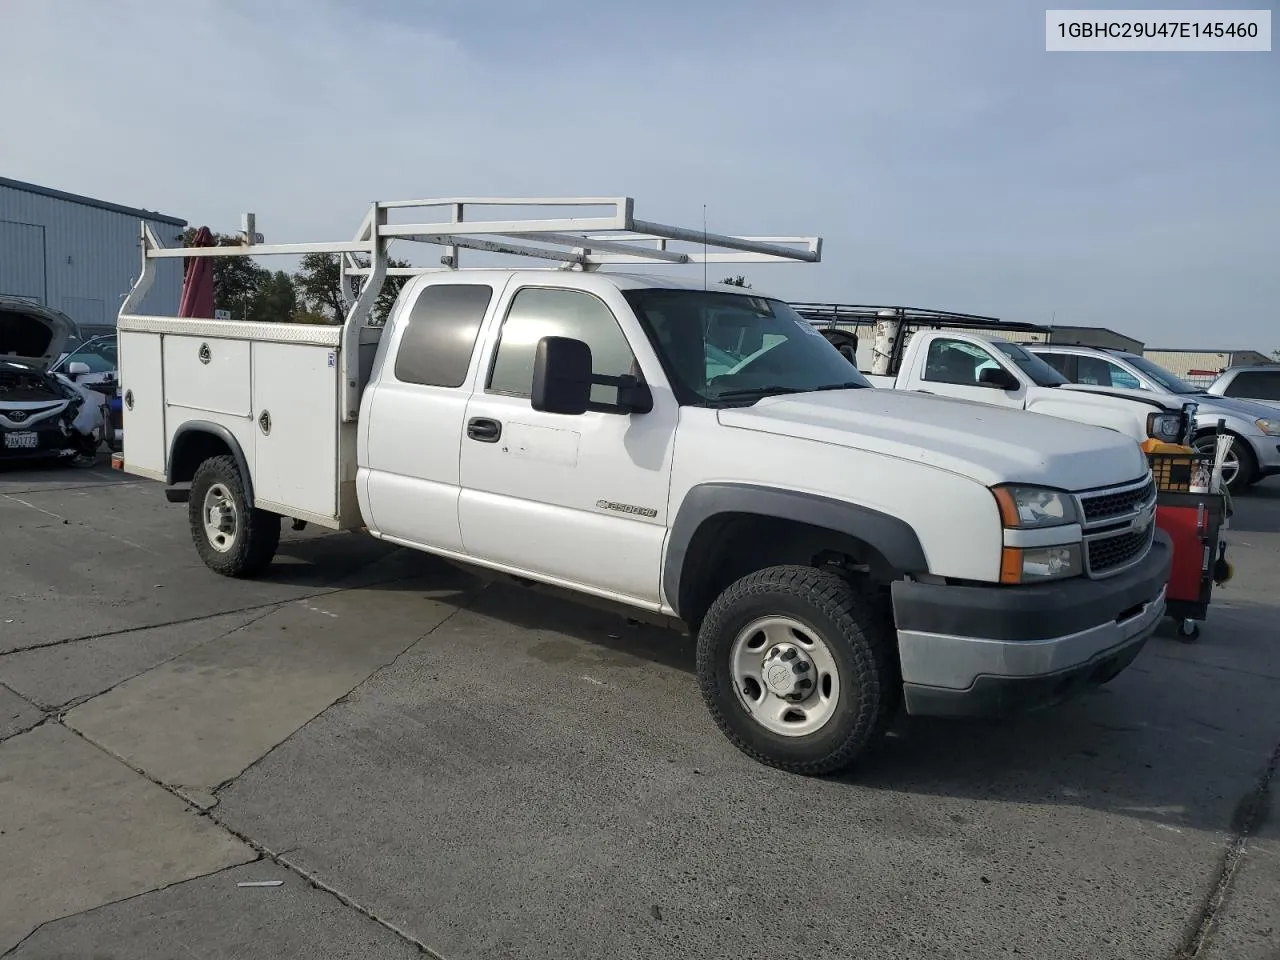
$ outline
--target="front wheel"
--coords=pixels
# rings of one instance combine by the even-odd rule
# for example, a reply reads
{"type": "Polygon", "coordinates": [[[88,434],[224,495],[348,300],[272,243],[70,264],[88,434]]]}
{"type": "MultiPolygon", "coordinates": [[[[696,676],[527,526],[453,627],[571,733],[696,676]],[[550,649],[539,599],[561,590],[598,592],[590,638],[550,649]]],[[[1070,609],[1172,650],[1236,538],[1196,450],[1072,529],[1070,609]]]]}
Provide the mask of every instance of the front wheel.
{"type": "MultiPolygon", "coordinates": [[[[1233,434],[1227,434],[1232,441],[1223,460],[1222,479],[1224,486],[1233,494],[1240,492],[1255,481],[1257,470],[1256,461],[1247,442],[1233,434]]],[[[1207,433],[1196,438],[1193,442],[1194,449],[1203,456],[1214,458],[1216,454],[1217,434],[1207,433]]]]}
{"type": "Polygon", "coordinates": [[[761,763],[798,774],[823,775],[846,768],[884,731],[896,699],[892,625],[868,597],[833,573],[809,567],[779,566],[753,573],[732,584],[715,600],[702,623],[697,640],[697,674],[703,698],[720,730],[739,749],[761,763]]]}
{"type": "Polygon", "coordinates": [[[188,504],[191,533],[198,553],[206,566],[225,577],[250,578],[260,573],[271,563],[279,543],[281,518],[275,514],[248,507],[244,484],[235,460],[230,456],[218,456],[204,461],[197,469],[192,481],[188,504]]]}

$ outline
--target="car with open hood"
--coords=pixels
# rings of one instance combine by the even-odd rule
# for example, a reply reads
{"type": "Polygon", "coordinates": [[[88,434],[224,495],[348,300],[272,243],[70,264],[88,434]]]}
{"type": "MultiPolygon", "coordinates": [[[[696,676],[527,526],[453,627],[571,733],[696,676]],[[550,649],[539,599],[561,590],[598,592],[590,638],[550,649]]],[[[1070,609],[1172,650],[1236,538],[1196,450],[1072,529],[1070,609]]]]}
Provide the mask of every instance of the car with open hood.
{"type": "Polygon", "coordinates": [[[62,356],[67,342],[76,332],[74,321],[58,310],[20,298],[0,296],[0,461],[23,459],[66,459],[85,463],[93,458],[106,433],[108,399],[102,394],[75,382],[74,378],[89,372],[83,364],[67,363],[59,373],[52,370],[62,356]]]}

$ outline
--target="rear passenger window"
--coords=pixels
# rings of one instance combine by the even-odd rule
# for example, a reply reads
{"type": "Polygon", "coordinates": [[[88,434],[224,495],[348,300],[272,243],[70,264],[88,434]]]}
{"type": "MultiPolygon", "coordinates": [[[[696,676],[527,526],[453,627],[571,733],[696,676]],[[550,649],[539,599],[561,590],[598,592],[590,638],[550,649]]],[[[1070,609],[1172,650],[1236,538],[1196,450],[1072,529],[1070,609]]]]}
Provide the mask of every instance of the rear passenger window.
{"type": "Polygon", "coordinates": [[[1255,371],[1257,372],[1240,372],[1228,383],[1224,391],[1224,396],[1261,400],[1280,401],[1280,372],[1255,371]]]}
{"type": "MultiPolygon", "coordinates": [[[[584,341],[591,349],[592,371],[595,375],[617,377],[631,373],[634,358],[628,342],[609,307],[595,296],[579,291],[552,288],[526,287],[514,296],[503,326],[488,385],[489,391],[520,397],[531,397],[534,359],[538,342],[545,336],[560,336],[584,341]]],[[[591,403],[605,406],[616,405],[618,387],[594,384],[591,393],[591,403]]]]}
{"type": "Polygon", "coordinates": [[[481,284],[438,284],[428,286],[421,292],[410,313],[407,326],[401,337],[395,364],[395,378],[401,382],[452,388],[460,387],[465,381],[479,331],[493,293],[492,287],[481,284]]]}

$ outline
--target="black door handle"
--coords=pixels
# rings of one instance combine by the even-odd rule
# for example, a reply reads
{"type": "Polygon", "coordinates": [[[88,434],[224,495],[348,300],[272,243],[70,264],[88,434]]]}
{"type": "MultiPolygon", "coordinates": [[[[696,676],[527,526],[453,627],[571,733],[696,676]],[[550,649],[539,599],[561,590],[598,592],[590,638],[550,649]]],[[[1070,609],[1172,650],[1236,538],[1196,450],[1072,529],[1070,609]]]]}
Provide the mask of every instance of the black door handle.
{"type": "Polygon", "coordinates": [[[498,441],[501,435],[502,426],[499,421],[489,418],[477,417],[467,422],[467,437],[480,442],[493,443],[498,441]]]}

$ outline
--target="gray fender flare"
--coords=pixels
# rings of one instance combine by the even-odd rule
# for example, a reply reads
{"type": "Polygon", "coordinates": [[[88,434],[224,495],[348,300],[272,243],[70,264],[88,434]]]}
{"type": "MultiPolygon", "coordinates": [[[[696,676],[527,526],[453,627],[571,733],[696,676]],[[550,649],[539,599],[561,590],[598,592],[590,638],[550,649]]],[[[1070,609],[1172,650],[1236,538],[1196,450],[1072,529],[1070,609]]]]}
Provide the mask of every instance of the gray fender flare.
{"type": "Polygon", "coordinates": [[[251,510],[254,506],[254,495],[252,477],[243,449],[233,434],[225,427],[219,424],[207,421],[192,420],[182,423],[175,431],[166,465],[166,482],[172,486],[175,482],[174,473],[175,453],[180,447],[184,438],[191,434],[209,434],[221,440],[228,448],[236,463],[245,492],[246,506],[251,510]]]}
{"type": "Polygon", "coordinates": [[[668,602],[680,615],[681,593],[689,549],[697,532],[705,522],[719,515],[744,514],[792,521],[850,536],[877,550],[891,567],[903,573],[927,572],[928,564],[923,548],[913,528],[903,520],[874,509],[809,493],[748,484],[712,482],[693,487],[681,503],[670,531],[662,579],[663,592],[668,602]]]}

